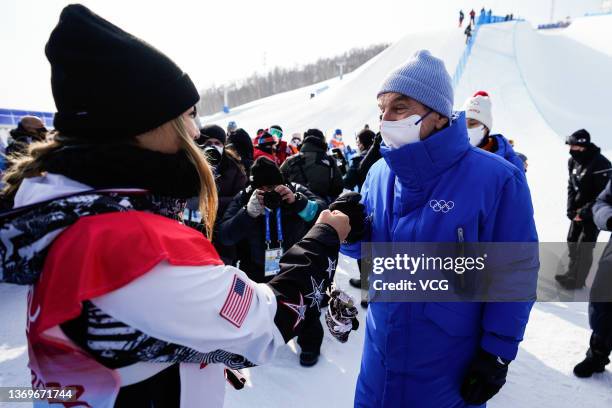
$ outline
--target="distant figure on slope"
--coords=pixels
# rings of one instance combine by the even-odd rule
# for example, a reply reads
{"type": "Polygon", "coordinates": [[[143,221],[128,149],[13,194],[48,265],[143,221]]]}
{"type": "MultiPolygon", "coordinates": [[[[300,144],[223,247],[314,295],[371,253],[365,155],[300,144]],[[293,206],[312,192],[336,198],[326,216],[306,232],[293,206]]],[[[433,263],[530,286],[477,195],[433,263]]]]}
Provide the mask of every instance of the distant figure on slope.
{"type": "Polygon", "coordinates": [[[470,39],[472,36],[472,30],[471,25],[468,25],[465,30],[464,33],[466,36],[466,46],[469,43],[470,39]]]}
{"type": "Polygon", "coordinates": [[[459,12],[459,27],[462,27],[462,24],[464,20],[465,16],[463,11],[461,9],[459,12]]]}
{"type": "Polygon", "coordinates": [[[500,134],[491,134],[493,121],[492,114],[492,106],[489,94],[483,91],[479,91],[466,101],[465,106],[466,118],[468,135],[471,145],[493,153],[502,157],[514,165],[520,170],[524,170],[524,165],[520,158],[517,156],[508,140],[500,134]]]}
{"type": "Polygon", "coordinates": [[[475,17],[476,13],[475,13],[474,9],[472,9],[469,14],[470,16],[470,24],[473,25],[475,24],[475,17]]]}

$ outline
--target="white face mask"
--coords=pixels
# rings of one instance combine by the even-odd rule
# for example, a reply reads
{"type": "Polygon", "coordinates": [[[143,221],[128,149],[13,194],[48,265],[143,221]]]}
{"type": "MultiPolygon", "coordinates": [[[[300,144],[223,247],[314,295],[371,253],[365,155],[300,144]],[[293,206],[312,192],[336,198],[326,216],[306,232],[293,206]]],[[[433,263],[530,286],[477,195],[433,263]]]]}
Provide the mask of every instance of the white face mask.
{"type": "Polygon", "coordinates": [[[484,125],[481,126],[472,128],[468,128],[467,131],[469,139],[471,145],[477,147],[482,141],[484,137],[485,130],[484,129],[484,125]]]}
{"type": "Polygon", "coordinates": [[[420,141],[420,130],[423,118],[420,115],[416,114],[403,119],[395,121],[388,121],[382,120],[380,124],[380,133],[385,145],[393,149],[399,148],[407,144],[415,143],[420,141]]]}
{"type": "Polygon", "coordinates": [[[224,151],[224,147],[223,146],[213,145],[214,148],[218,151],[220,155],[222,155],[224,151]]]}

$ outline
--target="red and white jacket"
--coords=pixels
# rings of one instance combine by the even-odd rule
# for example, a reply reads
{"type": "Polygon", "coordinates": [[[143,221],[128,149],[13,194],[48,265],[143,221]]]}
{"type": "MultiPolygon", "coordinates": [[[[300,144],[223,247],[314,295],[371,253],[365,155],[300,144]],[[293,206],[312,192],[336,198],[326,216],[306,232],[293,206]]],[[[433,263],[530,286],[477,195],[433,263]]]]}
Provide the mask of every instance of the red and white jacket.
{"type": "MultiPolygon", "coordinates": [[[[113,407],[121,387],[137,383],[153,376],[170,365],[142,362],[117,369],[108,368],[95,360],[65,335],[59,325],[77,317],[81,313],[82,302],[89,301],[106,314],[150,336],[206,353],[221,349],[244,357],[255,364],[262,364],[270,360],[289,337],[278,329],[279,320],[287,320],[287,316],[277,316],[277,294],[268,284],[255,284],[238,268],[223,265],[210,242],[196,231],[167,218],[143,212],[131,211],[84,217],[53,239],[39,282],[29,292],[27,337],[34,388],[77,386],[79,404],[72,403],[65,406],[113,407]],[[227,311],[237,279],[245,283],[247,298],[237,303],[242,310],[227,311]]],[[[225,383],[222,364],[210,364],[202,368],[200,364],[180,363],[180,407],[222,407],[225,383]]],[[[89,187],[59,175],[48,175],[25,180],[16,196],[15,206],[22,206],[89,189],[89,187]]]]}

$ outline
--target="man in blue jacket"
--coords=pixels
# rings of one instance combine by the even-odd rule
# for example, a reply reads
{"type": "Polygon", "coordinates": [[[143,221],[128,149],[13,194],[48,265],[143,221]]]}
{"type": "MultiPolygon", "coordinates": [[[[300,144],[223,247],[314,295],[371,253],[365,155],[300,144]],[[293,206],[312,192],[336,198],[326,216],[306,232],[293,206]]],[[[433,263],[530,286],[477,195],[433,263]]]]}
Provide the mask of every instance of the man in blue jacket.
{"type": "MultiPolygon", "coordinates": [[[[450,78],[441,60],[424,50],[417,52],[406,64],[390,74],[377,95],[381,114],[382,158],[371,168],[362,190],[362,202],[371,220],[371,236],[363,241],[383,242],[537,242],[531,199],[524,173],[500,157],[469,145],[464,114],[452,117],[453,92],[450,78]]],[[[533,302],[497,303],[466,302],[444,303],[387,303],[372,301],[367,313],[365,343],[355,397],[355,407],[455,408],[484,405],[504,384],[509,362],[515,358],[528,320],[533,302]]],[[[344,255],[360,258],[360,245],[342,246],[344,255]]]]}
{"type": "Polygon", "coordinates": [[[479,91],[465,102],[465,114],[467,122],[469,140],[472,145],[493,153],[497,154],[516,166],[520,169],[525,170],[525,166],[523,161],[515,152],[511,144],[502,134],[491,134],[493,122],[491,100],[487,92],[479,91]]]}

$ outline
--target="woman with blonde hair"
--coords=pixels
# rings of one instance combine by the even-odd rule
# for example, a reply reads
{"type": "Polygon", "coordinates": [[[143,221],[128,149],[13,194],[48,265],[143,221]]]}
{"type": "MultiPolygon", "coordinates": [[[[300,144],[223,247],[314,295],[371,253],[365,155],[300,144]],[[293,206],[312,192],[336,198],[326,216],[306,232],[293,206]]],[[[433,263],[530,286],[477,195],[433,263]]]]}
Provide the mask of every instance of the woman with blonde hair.
{"type": "Polygon", "coordinates": [[[0,215],[0,281],[33,285],[28,297],[27,342],[34,389],[71,387],[71,404],[96,407],[149,406],[179,407],[223,406],[224,386],[223,364],[230,368],[250,367],[270,360],[276,349],[300,332],[305,310],[320,298],[307,297],[315,285],[329,286],[333,278],[338,248],[350,230],[348,219],[343,213],[325,211],[310,232],[280,259],[281,274],[267,284],[254,284],[241,270],[224,265],[206,236],[178,222],[187,198],[198,195],[207,237],[211,237],[217,206],[216,190],[210,167],[193,141],[199,134],[193,120],[199,96],[190,78],[162,53],[79,5],[65,7],[45,49],[52,71],[51,82],[57,109],[54,124],[58,132],[54,139],[33,144],[5,175],[3,197],[14,201],[14,209],[0,215]]]}

